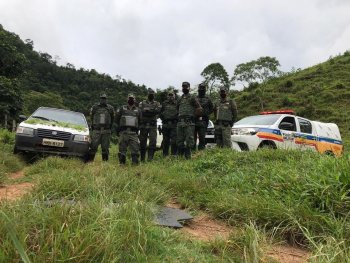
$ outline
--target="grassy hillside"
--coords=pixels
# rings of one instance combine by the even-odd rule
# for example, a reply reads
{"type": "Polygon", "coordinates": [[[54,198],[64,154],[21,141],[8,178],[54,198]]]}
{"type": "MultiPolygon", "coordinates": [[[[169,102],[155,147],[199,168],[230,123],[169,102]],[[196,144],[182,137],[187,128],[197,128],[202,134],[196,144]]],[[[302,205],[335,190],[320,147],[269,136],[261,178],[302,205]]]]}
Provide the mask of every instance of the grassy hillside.
{"type": "Polygon", "coordinates": [[[303,70],[298,70],[293,73],[289,73],[281,77],[273,79],[260,85],[254,84],[240,92],[232,92],[239,107],[239,113],[240,117],[258,114],[262,109],[260,102],[262,99],[264,110],[274,110],[289,109],[294,110],[297,115],[313,120],[317,120],[336,123],[340,128],[342,137],[347,147],[350,147],[350,52],[346,51],[343,55],[339,55],[325,62],[303,70]]]}
{"type": "MultiPolygon", "coordinates": [[[[40,160],[24,169],[25,178],[18,179],[18,183],[22,181],[36,183],[34,190],[17,202],[0,201],[1,218],[0,233],[0,262],[18,261],[20,256],[10,234],[15,232],[27,255],[34,262],[62,261],[67,262],[276,262],[268,253],[273,244],[286,243],[309,248],[312,257],[309,262],[350,262],[349,197],[350,188],[349,173],[350,167],[349,156],[337,159],[312,152],[267,150],[239,153],[229,150],[215,149],[202,152],[189,161],[177,158],[165,159],[157,151],[154,162],[132,167],[129,162],[125,167],[118,166],[117,147],[112,145],[110,163],[101,162],[100,154],[94,163],[84,164],[78,159],[51,157],[40,160]],[[233,230],[227,239],[218,238],[208,243],[191,238],[181,230],[159,227],[153,223],[155,206],[162,206],[175,197],[181,205],[196,218],[206,212],[212,218],[228,225],[233,230]],[[79,201],[78,205],[56,205],[49,207],[44,204],[45,200],[61,198],[79,201]]],[[[8,154],[14,161],[19,157],[8,154]]],[[[8,179],[4,178],[3,183],[9,183],[8,179]]],[[[11,140],[6,143],[10,149],[11,140]]]]}

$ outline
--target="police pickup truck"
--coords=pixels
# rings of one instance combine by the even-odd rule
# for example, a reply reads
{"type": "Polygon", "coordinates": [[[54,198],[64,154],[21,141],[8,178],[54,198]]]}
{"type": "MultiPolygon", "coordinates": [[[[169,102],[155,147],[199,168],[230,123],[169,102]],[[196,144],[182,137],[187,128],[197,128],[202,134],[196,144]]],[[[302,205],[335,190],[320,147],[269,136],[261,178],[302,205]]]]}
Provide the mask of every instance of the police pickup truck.
{"type": "Polygon", "coordinates": [[[342,155],[343,150],[343,146],[338,126],[333,123],[325,123],[317,121],[313,121],[294,115],[294,112],[290,110],[284,110],[282,111],[272,111],[262,112],[258,115],[244,118],[234,124],[231,139],[233,148],[238,151],[251,151],[266,147],[276,149],[290,149],[315,150],[321,153],[338,156],[342,155]]]}

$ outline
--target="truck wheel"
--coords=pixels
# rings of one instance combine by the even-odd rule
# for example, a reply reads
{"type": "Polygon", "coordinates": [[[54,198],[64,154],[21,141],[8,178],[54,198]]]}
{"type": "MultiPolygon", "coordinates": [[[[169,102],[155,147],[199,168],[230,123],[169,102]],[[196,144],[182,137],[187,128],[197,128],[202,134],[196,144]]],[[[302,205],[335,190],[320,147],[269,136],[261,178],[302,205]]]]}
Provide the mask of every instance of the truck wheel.
{"type": "Polygon", "coordinates": [[[270,141],[264,141],[262,142],[261,142],[258,148],[261,149],[277,149],[276,144],[275,146],[274,142],[270,141]]]}
{"type": "Polygon", "coordinates": [[[331,151],[325,151],[324,154],[329,156],[334,157],[335,156],[333,152],[331,151]]]}

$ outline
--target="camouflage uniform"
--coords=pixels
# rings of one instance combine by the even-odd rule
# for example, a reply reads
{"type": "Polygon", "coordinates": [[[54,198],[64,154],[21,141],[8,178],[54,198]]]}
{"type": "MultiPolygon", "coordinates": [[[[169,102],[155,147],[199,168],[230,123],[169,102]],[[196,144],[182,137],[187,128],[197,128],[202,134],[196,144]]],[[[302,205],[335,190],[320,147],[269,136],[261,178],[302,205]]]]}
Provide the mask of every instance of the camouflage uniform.
{"type": "MultiPolygon", "coordinates": [[[[147,145],[147,138],[149,138],[148,157],[148,161],[152,161],[154,153],[156,149],[157,133],[157,115],[159,114],[161,107],[160,103],[151,99],[147,99],[149,100],[144,100],[140,102],[139,107],[142,113],[140,129],[141,162],[144,162],[145,160],[147,145]]],[[[153,95],[153,97],[155,92],[151,89],[148,89],[148,96],[153,95]]]]}
{"type": "Polygon", "coordinates": [[[196,147],[197,135],[198,134],[199,141],[198,150],[202,150],[205,149],[206,141],[205,143],[205,138],[209,121],[209,116],[213,111],[213,104],[211,99],[207,97],[205,97],[205,92],[206,88],[205,84],[200,84],[198,88],[199,95],[196,97],[198,100],[203,110],[201,114],[197,117],[196,116],[195,126],[194,141],[195,143],[193,149],[197,148],[196,147]]]}
{"type": "MultiPolygon", "coordinates": [[[[126,164],[126,156],[127,148],[129,145],[132,158],[132,164],[137,166],[139,155],[140,145],[138,137],[139,124],[141,120],[141,110],[134,105],[128,105],[120,106],[116,113],[117,133],[119,137],[119,151],[118,155],[120,164],[126,164]]],[[[128,96],[129,100],[131,98],[135,99],[134,94],[129,94],[128,96]]]]}
{"type": "Polygon", "coordinates": [[[178,115],[176,107],[175,95],[173,91],[169,91],[171,92],[168,92],[168,100],[165,101],[162,105],[162,107],[160,113],[160,117],[162,120],[162,126],[163,140],[162,144],[163,148],[163,156],[167,156],[169,153],[169,146],[171,146],[171,155],[176,155],[177,151],[176,140],[176,135],[177,117],[178,115]]]}
{"type": "MultiPolygon", "coordinates": [[[[216,122],[215,123],[215,136],[216,142],[218,147],[224,147],[231,148],[231,130],[234,123],[237,119],[237,107],[236,103],[226,97],[222,98],[216,102],[214,110],[214,114],[216,122]]],[[[220,93],[228,93],[228,89],[224,87],[220,89],[220,93]]]]}
{"type": "MultiPolygon", "coordinates": [[[[185,152],[186,159],[190,159],[191,155],[191,149],[194,144],[194,128],[195,126],[194,121],[195,115],[197,116],[201,113],[202,109],[197,98],[192,95],[188,93],[187,95],[183,94],[177,101],[178,118],[177,129],[177,141],[178,155],[182,156],[185,152]]],[[[183,85],[183,91],[185,91],[186,87],[190,88],[190,84],[187,82],[183,82],[182,87],[183,85]]]]}
{"type": "Polygon", "coordinates": [[[101,144],[102,152],[102,157],[103,161],[108,161],[111,133],[111,127],[112,127],[115,115],[114,108],[110,105],[105,103],[107,99],[107,95],[103,94],[100,98],[101,98],[101,104],[96,104],[92,107],[90,111],[91,125],[93,132],[92,131],[91,144],[90,149],[88,157],[88,161],[93,161],[99,145],[101,144]]]}

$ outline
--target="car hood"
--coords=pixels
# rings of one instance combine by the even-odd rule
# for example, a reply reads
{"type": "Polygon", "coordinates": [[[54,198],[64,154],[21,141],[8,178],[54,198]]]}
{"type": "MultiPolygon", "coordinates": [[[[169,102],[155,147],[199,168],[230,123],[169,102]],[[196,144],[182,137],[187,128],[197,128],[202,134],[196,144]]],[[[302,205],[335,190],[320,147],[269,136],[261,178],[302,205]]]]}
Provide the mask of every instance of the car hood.
{"type": "Polygon", "coordinates": [[[235,125],[231,128],[270,128],[274,125],[235,125]]]}
{"type": "Polygon", "coordinates": [[[74,134],[89,135],[89,129],[88,131],[87,127],[85,131],[82,131],[71,128],[56,126],[54,126],[50,124],[30,124],[23,122],[21,122],[19,126],[24,127],[36,129],[40,128],[43,129],[48,129],[58,131],[68,132],[74,134]]]}

